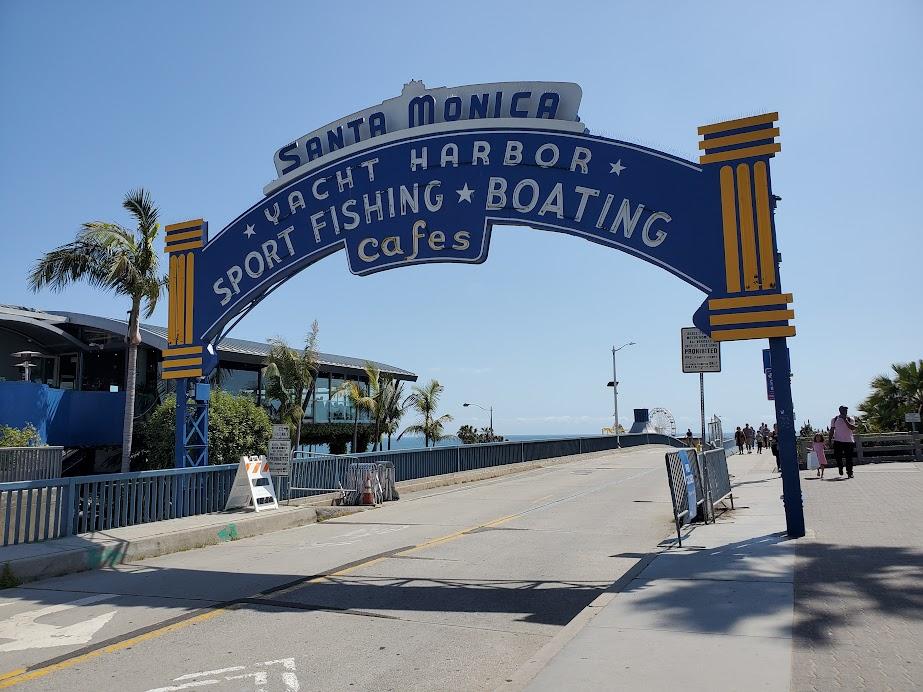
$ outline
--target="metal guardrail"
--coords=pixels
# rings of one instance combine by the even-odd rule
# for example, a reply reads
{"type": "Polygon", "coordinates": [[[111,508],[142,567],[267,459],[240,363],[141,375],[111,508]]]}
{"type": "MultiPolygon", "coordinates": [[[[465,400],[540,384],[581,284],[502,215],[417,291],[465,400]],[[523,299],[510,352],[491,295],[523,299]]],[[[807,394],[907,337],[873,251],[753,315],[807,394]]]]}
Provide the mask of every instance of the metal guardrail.
{"type": "MultiPolygon", "coordinates": [[[[0,517],[3,545],[32,542],[223,510],[237,470],[237,463],[213,466],[0,483],[0,517]]],[[[394,481],[409,480],[529,461],[614,449],[617,443],[614,435],[519,442],[508,442],[359,454],[345,456],[296,454],[289,477],[276,478],[278,497],[302,497],[320,494],[341,487],[346,480],[350,463],[389,462],[394,465],[394,481]]],[[[621,448],[650,444],[683,445],[677,438],[653,434],[620,435],[621,448]]]]}
{"type": "MultiPolygon", "coordinates": [[[[359,453],[351,456],[360,461],[389,461],[394,464],[397,481],[402,481],[537,460],[616,449],[617,438],[613,436],[589,436],[543,440],[502,442],[417,449],[359,453]]],[[[663,444],[681,448],[684,443],[667,435],[642,433],[638,434],[623,434],[619,437],[622,448],[651,444],[663,444]]]]}
{"type": "Polygon", "coordinates": [[[63,447],[57,446],[45,446],[43,447],[8,447],[0,448],[0,482],[8,482],[60,478],[62,470],[63,447]]]}
{"type": "Polygon", "coordinates": [[[4,483],[0,484],[0,516],[3,545],[32,542],[223,510],[238,464],[198,468],[174,469],[4,483]]]}

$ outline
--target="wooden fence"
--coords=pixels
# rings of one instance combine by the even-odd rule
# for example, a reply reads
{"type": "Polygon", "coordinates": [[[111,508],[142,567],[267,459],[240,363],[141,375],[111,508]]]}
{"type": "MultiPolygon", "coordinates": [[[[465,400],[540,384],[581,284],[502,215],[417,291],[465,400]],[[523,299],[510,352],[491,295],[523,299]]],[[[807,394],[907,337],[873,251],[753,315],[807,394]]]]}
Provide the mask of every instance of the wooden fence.
{"type": "MultiPolygon", "coordinates": [[[[881,434],[870,434],[856,435],[856,451],[854,463],[858,464],[888,462],[906,462],[923,461],[923,444],[921,444],[921,435],[917,433],[883,433],[881,434]]],[[[812,438],[798,438],[798,454],[799,462],[803,467],[812,442],[812,438]]],[[[834,464],[832,444],[828,443],[826,453],[828,464],[834,464]]]]}

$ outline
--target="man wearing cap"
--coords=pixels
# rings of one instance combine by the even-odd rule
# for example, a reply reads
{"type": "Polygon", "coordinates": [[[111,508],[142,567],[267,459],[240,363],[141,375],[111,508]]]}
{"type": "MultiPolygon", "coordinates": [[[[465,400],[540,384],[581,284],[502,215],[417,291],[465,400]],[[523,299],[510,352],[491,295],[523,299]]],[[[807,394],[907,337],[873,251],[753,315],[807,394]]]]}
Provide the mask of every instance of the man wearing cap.
{"type": "Polygon", "coordinates": [[[853,459],[855,447],[855,441],[853,432],[857,427],[854,420],[847,416],[847,406],[839,406],[839,415],[832,419],[830,426],[831,436],[833,443],[833,449],[840,476],[843,476],[844,460],[848,479],[853,477],[853,459]]]}

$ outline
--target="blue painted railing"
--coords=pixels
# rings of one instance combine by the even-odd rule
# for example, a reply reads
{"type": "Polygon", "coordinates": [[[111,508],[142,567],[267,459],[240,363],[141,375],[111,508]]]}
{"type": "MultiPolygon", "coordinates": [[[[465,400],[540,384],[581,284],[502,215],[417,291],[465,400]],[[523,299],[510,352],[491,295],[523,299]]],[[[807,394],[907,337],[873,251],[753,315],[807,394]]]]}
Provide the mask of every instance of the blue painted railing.
{"type": "MultiPolygon", "coordinates": [[[[237,469],[237,463],[196,468],[173,469],[6,483],[0,483],[0,517],[3,545],[40,541],[223,510],[237,469]]],[[[394,464],[396,481],[409,480],[524,462],[615,449],[617,440],[613,435],[533,441],[511,442],[364,453],[342,457],[327,456],[319,459],[296,459],[292,465],[291,486],[319,489],[291,494],[302,496],[321,493],[323,488],[337,488],[350,462],[388,461],[394,464]]],[[[680,447],[684,444],[675,438],[656,434],[621,435],[622,448],[656,443],[680,447]]],[[[275,479],[283,497],[287,497],[288,479],[275,479]]]]}

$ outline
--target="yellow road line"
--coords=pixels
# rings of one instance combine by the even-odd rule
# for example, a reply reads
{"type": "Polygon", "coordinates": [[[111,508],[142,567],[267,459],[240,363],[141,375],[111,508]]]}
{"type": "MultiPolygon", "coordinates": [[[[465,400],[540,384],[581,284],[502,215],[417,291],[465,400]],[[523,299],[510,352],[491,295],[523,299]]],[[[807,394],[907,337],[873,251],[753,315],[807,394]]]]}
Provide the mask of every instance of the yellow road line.
{"type": "MultiPolygon", "coordinates": [[[[75,657],[33,670],[19,668],[0,675],[0,689],[12,687],[21,683],[41,678],[50,674],[98,657],[104,654],[115,652],[178,630],[187,626],[208,620],[228,611],[238,609],[240,605],[232,604],[228,606],[217,607],[213,610],[145,633],[75,657]]],[[[459,538],[476,529],[495,526],[518,517],[521,513],[509,515],[428,541],[394,553],[398,555],[434,546],[459,538]]],[[[362,567],[367,567],[387,559],[391,555],[387,555],[356,563],[330,574],[317,577],[268,594],[267,597],[277,596],[303,587],[307,584],[320,583],[332,577],[340,576],[362,567]]]]}

